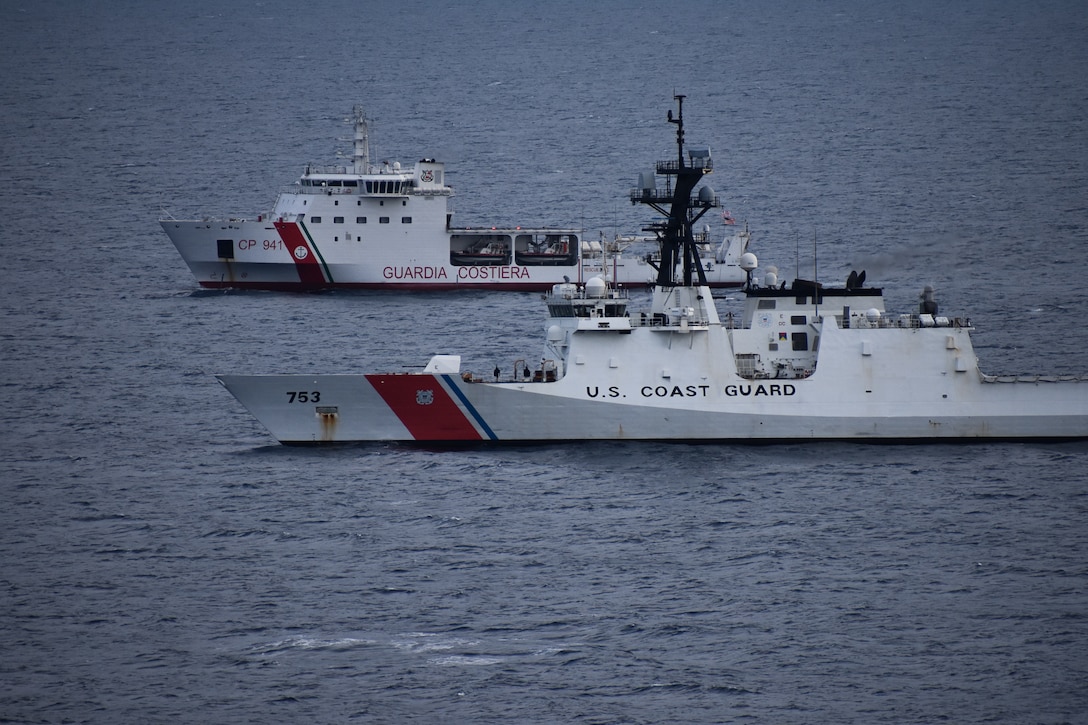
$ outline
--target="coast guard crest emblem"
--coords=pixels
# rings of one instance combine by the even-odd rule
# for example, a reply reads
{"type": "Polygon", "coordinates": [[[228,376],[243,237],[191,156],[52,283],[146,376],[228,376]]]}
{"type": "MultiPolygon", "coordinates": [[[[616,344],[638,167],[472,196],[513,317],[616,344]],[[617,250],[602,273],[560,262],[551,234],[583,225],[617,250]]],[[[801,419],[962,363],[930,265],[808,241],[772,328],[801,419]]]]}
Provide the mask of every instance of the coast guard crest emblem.
{"type": "Polygon", "coordinates": [[[433,390],[416,390],[416,403],[419,405],[432,405],[434,398],[433,390]]]}

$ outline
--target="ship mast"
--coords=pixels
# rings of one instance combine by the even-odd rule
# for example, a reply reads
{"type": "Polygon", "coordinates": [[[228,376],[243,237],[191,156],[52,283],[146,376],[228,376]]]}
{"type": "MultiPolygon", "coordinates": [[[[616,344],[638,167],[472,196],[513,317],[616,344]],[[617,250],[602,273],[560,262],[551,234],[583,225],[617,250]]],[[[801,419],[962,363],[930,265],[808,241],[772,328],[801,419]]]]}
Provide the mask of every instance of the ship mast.
{"type": "Polygon", "coordinates": [[[653,175],[640,176],[640,187],[631,192],[631,202],[647,204],[667,219],[662,222],[656,222],[643,229],[657,234],[661,252],[660,264],[657,270],[656,284],[661,287],[681,285],[706,284],[705,274],[700,261],[693,233],[696,222],[710,209],[720,205],[718,199],[709,187],[703,187],[695,197],[692,193],[704,175],[711,173],[713,168],[709,148],[687,150],[689,158],[685,159],[683,116],[683,95],[673,96],[677,102],[677,113],[675,117],[670,109],[667,120],[676,125],[677,157],[672,161],[660,161],[656,163],[655,174],[665,177],[665,189],[657,189],[653,175]],[[681,265],[681,277],[677,279],[676,266],[681,265]]]}
{"type": "Polygon", "coordinates": [[[355,174],[370,174],[370,156],[368,130],[368,124],[363,108],[357,105],[353,108],[354,116],[354,125],[353,168],[355,174]]]}

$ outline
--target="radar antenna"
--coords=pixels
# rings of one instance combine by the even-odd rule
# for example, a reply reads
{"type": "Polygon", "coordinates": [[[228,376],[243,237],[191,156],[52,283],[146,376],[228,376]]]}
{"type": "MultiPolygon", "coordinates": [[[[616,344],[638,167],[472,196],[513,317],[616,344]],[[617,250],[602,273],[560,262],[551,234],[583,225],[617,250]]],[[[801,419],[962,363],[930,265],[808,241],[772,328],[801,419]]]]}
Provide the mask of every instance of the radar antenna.
{"type": "Polygon", "coordinates": [[[370,174],[370,155],[368,129],[368,122],[362,107],[357,105],[353,109],[354,117],[353,160],[353,169],[355,174],[370,174]]]}
{"type": "Polygon", "coordinates": [[[648,205],[667,219],[642,229],[654,232],[657,236],[661,252],[660,265],[657,270],[656,284],[663,287],[679,285],[706,284],[705,274],[700,259],[693,231],[698,220],[710,209],[720,206],[718,198],[709,187],[702,187],[697,195],[692,195],[695,188],[705,175],[712,172],[713,166],[709,148],[689,148],[685,157],[683,107],[684,95],[678,94],[673,97],[678,102],[676,115],[669,109],[666,121],[676,125],[677,158],[673,161],[657,161],[655,171],[656,175],[665,177],[665,189],[658,189],[654,182],[645,180],[631,194],[631,201],[648,205]],[[676,269],[679,264],[682,276],[677,280],[676,269]]]}

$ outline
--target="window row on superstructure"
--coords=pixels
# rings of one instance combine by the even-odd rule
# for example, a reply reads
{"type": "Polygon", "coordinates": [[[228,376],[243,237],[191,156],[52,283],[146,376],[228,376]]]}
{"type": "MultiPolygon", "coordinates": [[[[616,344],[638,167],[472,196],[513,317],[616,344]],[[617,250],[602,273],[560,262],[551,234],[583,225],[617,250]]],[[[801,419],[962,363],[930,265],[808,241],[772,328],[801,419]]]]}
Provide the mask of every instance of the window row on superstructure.
{"type": "Polygon", "coordinates": [[[412,180],[397,179],[381,180],[325,179],[302,177],[300,186],[321,189],[342,187],[358,188],[361,184],[366,194],[391,195],[406,195],[413,186],[412,180]]]}
{"type": "MultiPolygon", "coordinates": [[[[311,216],[308,221],[312,224],[320,224],[324,219],[320,216],[311,216]]],[[[411,224],[414,219],[410,216],[402,216],[399,223],[406,224],[411,224]]],[[[341,224],[345,223],[345,218],[341,216],[336,216],[332,218],[332,223],[337,224],[341,224]]],[[[355,224],[366,224],[369,219],[365,216],[360,216],[355,219],[355,224]]],[[[386,216],[382,216],[378,218],[378,223],[382,224],[386,224],[390,223],[390,217],[386,216]]]]}

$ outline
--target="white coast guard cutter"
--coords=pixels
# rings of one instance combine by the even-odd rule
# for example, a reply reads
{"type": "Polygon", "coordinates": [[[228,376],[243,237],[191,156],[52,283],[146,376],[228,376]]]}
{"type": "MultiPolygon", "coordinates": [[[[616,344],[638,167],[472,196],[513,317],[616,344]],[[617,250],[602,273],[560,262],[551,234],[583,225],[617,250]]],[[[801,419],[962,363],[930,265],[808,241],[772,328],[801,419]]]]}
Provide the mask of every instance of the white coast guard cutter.
{"type": "MultiPolygon", "coordinates": [[[[375,166],[370,163],[368,124],[362,110],[356,107],[353,167],[307,167],[296,185],[280,194],[272,212],[247,218],[180,220],[168,216],[159,222],[203,288],[310,290],[345,288],[431,290],[475,289],[545,291],[565,279],[582,282],[598,276],[628,287],[647,287],[655,279],[658,249],[629,244],[623,240],[586,239],[580,228],[453,228],[449,201],[454,191],[445,182],[445,164],[425,157],[410,167],[388,162],[375,166]]],[[[695,237],[709,287],[741,287],[746,277],[738,262],[748,246],[748,234],[731,226],[720,243],[712,243],[708,225],[695,237]]]]}
{"type": "MultiPolygon", "coordinates": [[[[649,313],[629,313],[625,296],[600,279],[556,285],[549,296],[544,351],[540,365],[515,364],[510,378],[483,380],[461,370],[458,355],[435,356],[421,373],[397,374],[220,376],[220,381],[280,442],[387,441],[734,440],[816,440],[1066,439],[1088,437],[1088,382],[1080,378],[996,378],[980,372],[966,321],[939,316],[931,296],[925,295],[917,312],[892,316],[885,309],[881,289],[865,286],[864,274],[852,273],[844,289],[833,289],[799,279],[786,287],[768,273],[761,285],[747,284],[745,308],[738,319],[721,319],[703,278],[691,226],[718,201],[708,187],[695,188],[712,167],[707,151],[684,154],[682,96],[678,96],[677,135],[678,157],[657,163],[656,173],[666,179],[664,189],[643,180],[630,199],[660,209],[668,219],[656,227],[664,251],[649,313]]],[[[749,253],[743,265],[751,271],[756,261],[749,253]]]]}

